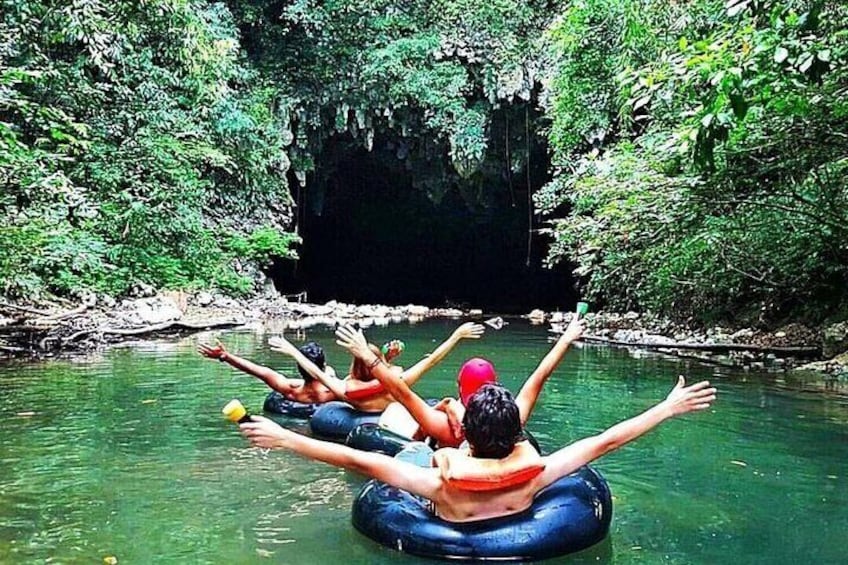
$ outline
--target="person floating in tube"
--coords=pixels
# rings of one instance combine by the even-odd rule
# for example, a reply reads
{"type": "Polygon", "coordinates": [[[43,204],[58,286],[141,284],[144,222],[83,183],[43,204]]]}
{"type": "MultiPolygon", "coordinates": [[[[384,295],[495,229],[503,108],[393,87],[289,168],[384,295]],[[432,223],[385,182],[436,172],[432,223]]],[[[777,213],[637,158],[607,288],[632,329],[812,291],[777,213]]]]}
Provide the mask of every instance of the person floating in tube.
{"type": "MultiPolygon", "coordinates": [[[[441,361],[462,339],[478,339],[486,329],[481,325],[469,322],[459,326],[446,341],[441,344],[428,356],[406,370],[389,363],[392,353],[403,349],[402,343],[397,340],[388,343],[381,349],[369,343],[362,337],[364,351],[369,355],[369,363],[363,362],[361,358],[354,356],[348,376],[342,380],[334,374],[321,369],[318,365],[308,358],[294,345],[283,337],[274,337],[269,340],[269,344],[273,350],[293,357],[299,366],[333,393],[333,400],[345,401],[356,409],[365,412],[383,412],[395,399],[382,382],[374,377],[373,369],[378,363],[382,370],[392,375],[393,381],[402,382],[407,389],[412,386],[428,371],[441,361]]],[[[361,337],[363,332],[356,330],[361,337]]]]}
{"type": "MultiPolygon", "coordinates": [[[[363,451],[307,437],[281,427],[271,420],[257,416],[240,425],[240,431],[254,446],[267,449],[287,449],[307,457],[358,472],[428,500],[435,515],[450,522],[472,522],[519,513],[531,506],[537,493],[560,478],[642,436],[667,420],[689,412],[707,409],[716,398],[716,391],[706,380],[688,387],[683,376],[665,399],[641,414],[612,426],[600,434],[579,440],[543,457],[534,450],[523,437],[520,408],[510,392],[498,384],[487,384],[479,388],[467,401],[463,422],[469,449],[442,448],[433,453],[433,467],[423,467],[379,453],[363,451]]],[[[369,366],[378,366],[383,362],[368,349],[361,332],[357,332],[355,352],[366,351],[359,358],[369,366]]]]}
{"type": "MultiPolygon", "coordinates": [[[[219,360],[241,371],[258,378],[271,388],[279,393],[288,400],[306,404],[319,404],[336,400],[335,394],[307,371],[300,365],[296,366],[300,375],[300,379],[288,377],[268,367],[260,365],[227,351],[222,342],[218,341],[216,347],[201,343],[198,347],[198,352],[205,357],[219,360]]],[[[329,375],[335,375],[334,369],[326,363],[323,348],[316,342],[310,341],[299,348],[299,354],[329,375]]]]}
{"type": "MultiPolygon", "coordinates": [[[[401,435],[418,440],[428,439],[438,447],[459,447],[465,440],[462,423],[468,401],[479,388],[487,384],[497,383],[497,375],[491,362],[481,358],[474,358],[467,361],[460,369],[457,379],[459,401],[455,398],[446,398],[435,406],[431,406],[385,366],[379,364],[372,368],[372,375],[382,383],[387,391],[405,408],[404,414],[397,417],[403,424],[394,427],[394,422],[381,420],[382,426],[401,435]],[[404,417],[413,419],[418,426],[409,433],[409,426],[403,421],[404,417]]],[[[545,384],[568,350],[571,344],[582,336],[585,325],[580,316],[573,316],[569,326],[525,382],[515,399],[518,408],[522,427],[526,424],[545,384]]],[[[338,344],[347,349],[356,357],[366,355],[359,343],[352,328],[339,328],[337,332],[338,344]]],[[[387,409],[387,415],[397,413],[387,409]]]]}

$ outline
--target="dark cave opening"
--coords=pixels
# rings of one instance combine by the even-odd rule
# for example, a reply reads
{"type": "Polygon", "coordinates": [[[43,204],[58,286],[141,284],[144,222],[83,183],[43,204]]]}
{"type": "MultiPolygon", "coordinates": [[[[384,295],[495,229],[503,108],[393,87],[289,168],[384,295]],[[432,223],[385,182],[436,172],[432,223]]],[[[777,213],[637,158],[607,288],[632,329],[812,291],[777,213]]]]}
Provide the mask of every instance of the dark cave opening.
{"type": "MultiPolygon", "coordinates": [[[[290,293],[307,290],[310,302],[324,302],[332,299],[357,303],[451,305],[503,313],[524,313],[533,308],[570,308],[577,299],[569,267],[562,265],[550,270],[542,266],[548,243],[534,232],[528,266],[528,208],[525,173],[508,187],[503,177],[484,185],[491,192],[484,205],[468,204],[474,190],[483,190],[482,180],[477,188],[452,186],[436,204],[423,191],[412,186],[415,168],[399,166],[383,153],[339,148],[321,192],[307,185],[300,196],[300,232],[304,241],[299,251],[299,262],[279,262],[271,273],[280,291],[290,293]]],[[[531,170],[531,186],[540,187],[547,179],[548,163],[545,148],[533,154],[537,166],[531,170]]]]}

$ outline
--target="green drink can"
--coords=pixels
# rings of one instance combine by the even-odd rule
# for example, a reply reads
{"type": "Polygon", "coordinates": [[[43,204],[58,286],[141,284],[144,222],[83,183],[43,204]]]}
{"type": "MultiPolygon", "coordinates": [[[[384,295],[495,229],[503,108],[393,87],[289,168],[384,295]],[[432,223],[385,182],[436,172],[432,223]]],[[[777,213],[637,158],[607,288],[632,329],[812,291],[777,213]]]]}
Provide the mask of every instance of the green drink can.
{"type": "Polygon", "coordinates": [[[576,311],[577,315],[582,317],[583,316],[587,313],[589,309],[589,304],[586,302],[582,302],[582,301],[577,303],[576,307],[576,311]]]}

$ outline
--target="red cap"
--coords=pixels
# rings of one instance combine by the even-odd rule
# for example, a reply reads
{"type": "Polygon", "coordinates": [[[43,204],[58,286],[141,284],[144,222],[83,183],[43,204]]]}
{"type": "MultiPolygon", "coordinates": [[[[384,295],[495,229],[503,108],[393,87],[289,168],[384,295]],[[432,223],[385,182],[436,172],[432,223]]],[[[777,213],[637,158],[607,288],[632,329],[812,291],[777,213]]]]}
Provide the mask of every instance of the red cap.
{"type": "Polygon", "coordinates": [[[471,396],[480,388],[484,385],[497,382],[497,376],[493,365],[487,360],[480,358],[472,358],[465,363],[459,371],[458,380],[459,391],[462,404],[466,405],[471,396]]]}

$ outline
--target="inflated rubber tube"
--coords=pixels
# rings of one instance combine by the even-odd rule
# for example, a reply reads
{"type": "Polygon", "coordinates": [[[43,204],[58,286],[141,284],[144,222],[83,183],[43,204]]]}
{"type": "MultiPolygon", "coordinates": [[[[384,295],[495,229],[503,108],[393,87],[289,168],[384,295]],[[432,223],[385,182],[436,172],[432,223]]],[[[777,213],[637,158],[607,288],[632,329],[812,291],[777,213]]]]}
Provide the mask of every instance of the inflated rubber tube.
{"type": "Polygon", "coordinates": [[[346,445],[356,449],[381,453],[391,456],[395,455],[405,448],[412,440],[401,435],[392,432],[383,428],[376,424],[366,423],[356,427],[350,432],[345,441],[346,445]]]}
{"type": "Polygon", "coordinates": [[[524,437],[536,450],[540,454],[542,454],[541,446],[539,445],[538,441],[526,428],[523,432],[524,437]]]}
{"type": "Polygon", "coordinates": [[[266,398],[263,407],[264,411],[270,412],[287,416],[306,419],[311,417],[321,404],[309,404],[293,401],[286,398],[277,391],[272,391],[266,398]]]}
{"type": "MultiPolygon", "coordinates": [[[[602,541],[608,534],[612,513],[611,495],[606,480],[587,465],[571,475],[561,478],[539,493],[530,508],[518,514],[471,523],[453,523],[442,520],[428,511],[426,501],[408,493],[375,480],[368,480],[353,503],[352,522],[357,531],[385,546],[419,556],[451,559],[532,560],[549,558],[582,550],[602,541]]],[[[425,459],[418,448],[414,455],[419,462],[425,459]]],[[[407,459],[405,449],[397,456],[407,459]]]]}
{"type": "Polygon", "coordinates": [[[312,433],[323,438],[344,441],[352,430],[357,426],[368,423],[377,424],[381,413],[362,412],[357,410],[350,405],[340,401],[334,401],[322,405],[315,411],[310,421],[310,426],[312,433]]]}

